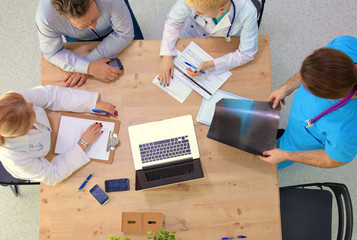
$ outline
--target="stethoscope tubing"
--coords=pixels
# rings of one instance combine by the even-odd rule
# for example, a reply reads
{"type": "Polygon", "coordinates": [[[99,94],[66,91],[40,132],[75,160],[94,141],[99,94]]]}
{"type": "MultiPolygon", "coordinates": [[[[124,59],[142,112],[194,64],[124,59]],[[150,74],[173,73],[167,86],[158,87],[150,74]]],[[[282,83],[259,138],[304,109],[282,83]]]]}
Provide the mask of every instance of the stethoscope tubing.
{"type": "MultiPolygon", "coordinates": [[[[236,13],[236,9],[235,4],[233,0],[231,0],[231,2],[233,6],[233,16],[231,22],[231,24],[229,28],[226,37],[225,35],[225,39],[228,43],[229,42],[231,41],[230,34],[232,26],[234,22],[236,13]]],[[[196,20],[198,16],[199,15],[194,15],[194,19],[196,20]]],[[[203,19],[205,22],[205,24],[209,24],[208,23],[206,20],[206,19],[203,18],[203,19]]],[[[203,34],[203,36],[206,36],[206,34],[203,34]]]]}

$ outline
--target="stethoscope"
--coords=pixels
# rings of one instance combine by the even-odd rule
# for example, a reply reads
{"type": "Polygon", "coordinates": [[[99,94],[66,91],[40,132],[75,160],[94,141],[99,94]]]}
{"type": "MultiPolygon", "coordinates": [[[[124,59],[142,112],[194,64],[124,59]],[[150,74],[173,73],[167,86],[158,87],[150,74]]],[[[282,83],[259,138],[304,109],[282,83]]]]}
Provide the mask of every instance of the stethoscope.
{"type": "MultiPolygon", "coordinates": [[[[233,0],[231,0],[231,2],[233,6],[233,16],[231,22],[231,24],[229,28],[226,36],[225,37],[226,42],[231,42],[231,39],[230,34],[232,26],[234,22],[236,13],[236,9],[235,4],[233,0]]],[[[203,18],[204,22],[205,20],[205,25],[209,24],[208,23],[206,20],[206,19],[203,18]]],[[[194,15],[194,19],[196,20],[198,15],[194,15]]],[[[206,36],[206,34],[203,34],[203,36],[206,36]]]]}

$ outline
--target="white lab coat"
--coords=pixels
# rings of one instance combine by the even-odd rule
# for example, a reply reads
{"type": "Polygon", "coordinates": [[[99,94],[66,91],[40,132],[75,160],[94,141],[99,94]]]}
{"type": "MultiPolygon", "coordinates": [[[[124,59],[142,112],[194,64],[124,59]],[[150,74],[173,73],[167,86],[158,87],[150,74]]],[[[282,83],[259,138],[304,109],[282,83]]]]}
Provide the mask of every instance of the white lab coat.
{"type": "Polygon", "coordinates": [[[51,162],[44,158],[50,150],[51,136],[51,129],[45,110],[46,108],[51,110],[79,112],[90,112],[95,106],[98,99],[98,93],[53,86],[42,86],[32,89],[19,92],[28,101],[34,103],[34,109],[36,113],[36,121],[34,125],[37,129],[31,129],[28,134],[22,136],[10,138],[5,138],[5,143],[0,148],[0,160],[7,171],[12,175],[17,178],[40,182],[51,185],[54,185],[71,175],[75,171],[89,162],[90,160],[84,151],[76,144],[68,151],[53,158],[51,162]]]}
{"type": "Polygon", "coordinates": [[[258,48],[258,37],[257,14],[256,9],[250,0],[234,0],[236,10],[235,13],[235,18],[232,24],[231,23],[234,13],[233,3],[228,13],[222,18],[220,22],[216,25],[211,18],[207,18],[199,15],[195,18],[195,9],[189,7],[185,2],[185,0],[178,0],[172,8],[165,23],[163,38],[161,43],[160,56],[166,55],[173,56],[177,55],[175,44],[177,40],[181,35],[186,38],[205,37],[226,37],[229,27],[231,26],[230,36],[240,36],[240,43],[238,49],[234,52],[230,53],[218,58],[214,59],[216,72],[223,72],[244,64],[254,59],[254,56],[258,48]]]}

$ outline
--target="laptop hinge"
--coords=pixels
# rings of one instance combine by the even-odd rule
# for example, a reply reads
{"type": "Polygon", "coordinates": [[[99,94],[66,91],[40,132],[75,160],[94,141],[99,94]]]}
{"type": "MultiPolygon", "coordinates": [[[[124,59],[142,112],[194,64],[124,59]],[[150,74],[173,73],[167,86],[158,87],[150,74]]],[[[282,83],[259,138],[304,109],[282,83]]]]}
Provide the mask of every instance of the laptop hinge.
{"type": "Polygon", "coordinates": [[[155,168],[165,167],[178,164],[181,163],[187,162],[188,161],[192,161],[193,159],[191,156],[190,158],[180,159],[181,160],[172,161],[164,163],[158,164],[153,165],[144,167],[143,165],[142,169],[144,170],[157,169],[155,168]]]}

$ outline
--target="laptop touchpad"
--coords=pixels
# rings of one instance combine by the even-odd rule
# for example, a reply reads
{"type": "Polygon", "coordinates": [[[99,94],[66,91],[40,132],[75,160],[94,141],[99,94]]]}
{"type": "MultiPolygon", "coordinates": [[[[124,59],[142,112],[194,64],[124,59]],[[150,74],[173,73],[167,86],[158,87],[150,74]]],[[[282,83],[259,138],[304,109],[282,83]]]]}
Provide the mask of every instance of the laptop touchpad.
{"type": "Polygon", "coordinates": [[[171,124],[168,122],[158,122],[160,123],[156,123],[151,126],[152,134],[153,138],[156,140],[171,138],[172,136],[171,124]]]}

